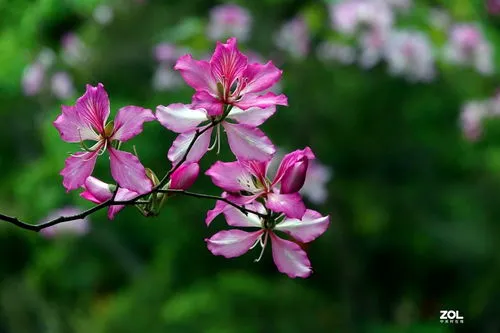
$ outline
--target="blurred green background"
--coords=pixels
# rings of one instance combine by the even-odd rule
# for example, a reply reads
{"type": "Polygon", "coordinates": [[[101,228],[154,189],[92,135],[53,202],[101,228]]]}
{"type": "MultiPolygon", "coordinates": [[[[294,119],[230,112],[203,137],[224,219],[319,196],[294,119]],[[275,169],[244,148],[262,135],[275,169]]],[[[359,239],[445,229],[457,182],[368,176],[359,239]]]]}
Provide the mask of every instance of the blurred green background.
{"type": "MultiPolygon", "coordinates": [[[[321,163],[332,169],[334,175],[328,185],[329,199],[321,205],[307,205],[332,217],[329,230],[307,248],[315,273],[309,278],[292,280],[277,271],[268,250],[261,263],[254,263],[257,251],[235,259],[211,256],[203,240],[225,226],[221,217],[208,230],[204,223],[205,214],[215,203],[192,198],[172,197],[159,217],[146,219],[131,207],[121,212],[114,221],[108,221],[104,211],[91,216],[91,232],[81,237],[46,238],[6,223],[0,224],[0,332],[80,332],[240,332],[500,332],[500,122],[488,118],[482,137],[476,142],[466,141],[459,127],[460,107],[468,100],[492,97],[499,83],[496,74],[486,77],[470,70],[438,62],[437,76],[431,83],[414,83],[388,74],[384,62],[370,69],[319,60],[313,48],[325,39],[345,41],[331,30],[325,1],[265,0],[259,1],[234,1],[250,10],[253,20],[249,41],[240,42],[241,48],[274,60],[284,71],[281,89],[289,98],[290,107],[283,107],[261,127],[276,145],[288,151],[311,146],[321,163]],[[273,37],[283,23],[300,14],[304,16],[311,35],[311,50],[306,57],[293,57],[278,48],[273,37]],[[458,310],[464,317],[464,324],[444,324],[439,321],[440,310],[458,310]]],[[[75,193],[65,193],[59,173],[68,154],[77,147],[63,142],[52,125],[63,103],[71,106],[84,91],[84,85],[102,82],[110,95],[112,114],[121,106],[132,104],[151,108],[176,102],[189,103],[192,91],[186,84],[170,90],[156,91],[151,84],[158,64],[153,55],[154,45],[165,41],[190,50],[198,58],[211,53],[215,44],[205,34],[211,8],[222,2],[202,0],[176,1],[0,0],[0,211],[35,223],[62,206],[92,207],[75,193]],[[51,70],[70,73],[76,93],[61,101],[54,97],[46,80],[36,96],[26,96],[21,86],[23,72],[46,46],[54,50],[56,58],[51,70]],[[85,59],[70,65],[62,59],[61,39],[68,31],[77,34],[85,46],[85,59]],[[112,9],[112,20],[104,24],[97,22],[95,9],[104,3],[112,9]]],[[[447,1],[415,1],[409,12],[397,19],[397,25],[422,30],[437,44],[443,44],[447,34],[428,24],[430,9],[441,6],[456,21],[479,22],[493,48],[500,44],[499,19],[487,13],[484,1],[461,0],[447,1]]],[[[157,123],[148,123],[143,134],[124,146],[131,151],[134,144],[142,162],[161,176],[170,166],[165,154],[175,136],[157,123]]],[[[218,195],[219,191],[202,173],[191,190],[218,195]]],[[[226,146],[219,157],[209,153],[201,162],[204,171],[217,159],[233,160],[226,146]]],[[[100,159],[95,173],[109,181],[108,161],[100,159]]]]}

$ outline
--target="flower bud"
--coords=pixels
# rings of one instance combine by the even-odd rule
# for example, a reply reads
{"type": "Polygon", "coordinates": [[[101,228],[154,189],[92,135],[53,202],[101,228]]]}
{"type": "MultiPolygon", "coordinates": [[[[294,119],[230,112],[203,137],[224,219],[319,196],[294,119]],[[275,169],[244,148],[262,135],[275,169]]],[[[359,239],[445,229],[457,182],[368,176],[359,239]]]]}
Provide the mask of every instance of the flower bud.
{"type": "Polygon", "coordinates": [[[108,184],[94,177],[90,176],[85,181],[83,188],[86,190],[80,194],[81,197],[89,201],[99,204],[111,199],[116,186],[112,185],[113,184],[108,184]]]}
{"type": "Polygon", "coordinates": [[[180,189],[185,190],[192,186],[196,179],[199,173],[199,167],[198,163],[191,163],[189,162],[182,165],[171,175],[171,179],[170,188],[173,189],[180,189]]]}
{"type": "Polygon", "coordinates": [[[291,166],[287,169],[281,181],[281,186],[280,193],[285,194],[298,192],[304,184],[308,167],[308,157],[304,156],[297,161],[291,166]]]}

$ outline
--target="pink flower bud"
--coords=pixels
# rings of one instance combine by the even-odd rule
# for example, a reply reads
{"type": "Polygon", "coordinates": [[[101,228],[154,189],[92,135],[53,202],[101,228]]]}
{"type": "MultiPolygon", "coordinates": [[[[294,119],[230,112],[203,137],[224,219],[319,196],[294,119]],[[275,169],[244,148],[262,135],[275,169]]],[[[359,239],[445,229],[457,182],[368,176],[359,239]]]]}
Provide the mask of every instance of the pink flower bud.
{"type": "Polygon", "coordinates": [[[180,189],[185,190],[192,186],[196,179],[199,173],[199,167],[198,163],[193,163],[189,162],[182,165],[172,174],[171,179],[171,184],[170,188],[175,189],[180,189]]]}
{"type": "Polygon", "coordinates": [[[293,193],[297,192],[301,189],[304,184],[308,167],[308,157],[304,156],[297,161],[291,166],[287,169],[281,181],[281,186],[280,193],[283,194],[293,193]]]}

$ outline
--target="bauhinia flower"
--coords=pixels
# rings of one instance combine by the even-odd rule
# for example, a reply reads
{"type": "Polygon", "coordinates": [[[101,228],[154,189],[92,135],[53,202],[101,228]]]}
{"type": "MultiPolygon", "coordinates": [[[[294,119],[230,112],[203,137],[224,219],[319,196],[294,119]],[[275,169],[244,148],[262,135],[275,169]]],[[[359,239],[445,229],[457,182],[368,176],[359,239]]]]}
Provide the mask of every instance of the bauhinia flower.
{"type": "MultiPolygon", "coordinates": [[[[112,198],[115,190],[115,185],[109,184],[102,181],[94,177],[90,176],[85,180],[85,184],[82,186],[84,188],[84,192],[80,193],[81,197],[96,204],[100,204],[109,200],[112,198]]],[[[140,194],[136,192],[123,188],[118,188],[114,201],[126,201],[131,200],[139,196],[140,194]]],[[[108,208],[108,219],[113,220],[117,213],[125,207],[124,205],[113,205],[108,208]]]]}
{"type": "Polygon", "coordinates": [[[264,108],[254,107],[244,110],[234,106],[221,122],[214,127],[206,129],[216,119],[209,115],[205,109],[195,109],[188,105],[178,104],[172,104],[168,106],[158,106],[156,116],[160,123],[168,129],[180,134],[173,143],[168,153],[168,157],[175,165],[182,159],[195,135],[196,131],[206,130],[197,140],[187,156],[187,161],[198,161],[209,149],[212,132],[216,132],[214,144],[220,147],[221,139],[220,135],[222,126],[227,135],[230,148],[237,158],[241,159],[265,161],[270,159],[275,152],[275,148],[270,140],[258,127],[275,112],[275,106],[264,108]]]}
{"type": "Polygon", "coordinates": [[[282,26],[275,37],[275,42],[278,47],[290,54],[293,58],[302,59],[306,57],[309,51],[310,39],[310,32],[306,20],[302,16],[298,16],[287,22],[282,26]]]}
{"type": "MultiPolygon", "coordinates": [[[[221,231],[206,240],[208,248],[214,255],[219,255],[229,258],[241,256],[258,244],[262,245],[262,250],[257,262],[261,258],[269,239],[271,243],[273,259],[279,271],[292,278],[299,277],[304,278],[309,276],[312,272],[311,265],[306,253],[294,240],[303,243],[311,242],[325,232],[329,224],[329,216],[322,217],[317,211],[307,210],[300,219],[278,217],[277,219],[271,218],[264,218],[252,213],[245,214],[233,207],[229,207],[223,212],[229,225],[235,227],[245,227],[258,228],[257,231],[249,232],[236,229],[221,231]],[[278,236],[277,231],[288,235],[292,240],[284,239],[278,236]]],[[[244,207],[260,213],[266,213],[265,208],[257,201],[244,207]]]]}
{"type": "Polygon", "coordinates": [[[119,186],[138,193],[144,193],[151,190],[151,183],[146,174],[145,169],[137,157],[130,153],[121,151],[114,147],[113,143],[127,141],[141,133],[144,122],[155,120],[154,116],[150,110],[135,106],[127,106],[120,109],[114,121],[107,122],[110,112],[110,108],[108,96],[102,84],[98,84],[97,88],[87,85],[85,94],[77,100],[75,106],[62,106],[62,114],[53,122],[64,141],[72,143],[80,143],[85,151],[76,153],[66,159],[65,167],[61,172],[64,187],[69,191],[81,187],[92,173],[98,156],[103,154],[107,149],[110,157],[111,174],[119,186]],[[89,148],[84,144],[87,140],[97,142],[89,148]]]}
{"type": "MultiPolygon", "coordinates": [[[[213,183],[227,192],[222,195],[229,200],[239,204],[248,204],[262,197],[265,201],[265,206],[273,212],[282,213],[291,218],[301,218],[305,212],[306,208],[299,193],[305,181],[309,160],[316,158],[309,147],[302,150],[297,150],[284,157],[273,180],[269,180],[266,175],[270,161],[265,162],[253,161],[217,162],[205,173],[211,177],[213,183]]],[[[214,209],[207,214],[206,224],[210,224],[215,217],[226,209],[229,205],[219,200],[214,209]]]]}
{"type": "MultiPolygon", "coordinates": [[[[113,198],[113,195],[117,186],[106,183],[94,177],[90,176],[86,180],[83,186],[84,192],[80,193],[81,197],[94,203],[99,204],[103,203],[113,198]]],[[[185,163],[172,173],[170,183],[168,184],[168,188],[173,189],[185,190],[192,186],[198,175],[199,171],[199,165],[196,163],[185,163]]],[[[137,192],[131,191],[125,188],[118,188],[114,200],[118,202],[127,201],[137,198],[141,194],[137,192]]],[[[117,213],[125,207],[124,205],[113,205],[108,208],[108,219],[113,220],[117,213]]],[[[165,194],[152,194],[157,196],[157,202],[161,202],[165,194]]],[[[144,209],[148,209],[147,205],[138,205],[142,210],[140,211],[145,212],[144,209]]]]}
{"type": "Polygon", "coordinates": [[[247,57],[238,50],[236,38],[231,38],[224,44],[218,42],[214,53],[209,61],[196,61],[189,54],[180,57],[174,68],[179,71],[186,82],[196,90],[192,103],[193,108],[204,108],[209,116],[223,116],[225,105],[232,105],[244,110],[254,107],[265,108],[277,105],[287,105],[287,99],[285,95],[277,95],[271,92],[263,93],[273,86],[281,77],[282,71],[275,67],[271,61],[265,64],[249,63],[247,57]]]}

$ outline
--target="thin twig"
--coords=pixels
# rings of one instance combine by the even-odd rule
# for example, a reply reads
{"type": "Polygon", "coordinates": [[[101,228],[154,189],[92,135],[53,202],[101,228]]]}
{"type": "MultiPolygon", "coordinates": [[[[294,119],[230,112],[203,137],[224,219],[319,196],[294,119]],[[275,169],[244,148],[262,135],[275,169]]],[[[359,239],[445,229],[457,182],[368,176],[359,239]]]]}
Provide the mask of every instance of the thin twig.
{"type": "Polygon", "coordinates": [[[260,217],[265,218],[267,217],[267,214],[260,213],[254,210],[248,209],[241,205],[239,205],[225,198],[218,196],[211,195],[199,193],[191,192],[179,189],[167,189],[165,190],[159,190],[158,193],[174,193],[199,198],[203,198],[216,200],[224,202],[230,205],[239,210],[243,213],[247,214],[248,213],[254,214],[260,217]]]}

